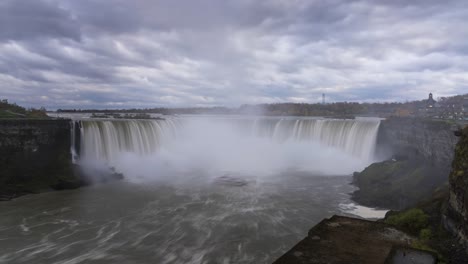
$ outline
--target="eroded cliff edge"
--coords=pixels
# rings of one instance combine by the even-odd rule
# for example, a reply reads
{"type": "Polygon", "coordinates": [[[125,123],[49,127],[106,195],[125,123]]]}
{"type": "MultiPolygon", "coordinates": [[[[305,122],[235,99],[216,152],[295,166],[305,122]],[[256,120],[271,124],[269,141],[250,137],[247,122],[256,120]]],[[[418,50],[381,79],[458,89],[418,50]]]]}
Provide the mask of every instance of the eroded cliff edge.
{"type": "Polygon", "coordinates": [[[455,156],[452,165],[452,170],[449,177],[449,199],[447,208],[444,214],[444,221],[446,228],[454,234],[466,247],[468,252],[468,126],[456,133],[461,137],[455,149],[455,156]]]}
{"type": "Polygon", "coordinates": [[[85,184],[82,178],[75,173],[70,154],[70,120],[58,119],[0,119],[0,200],[8,200],[27,193],[34,193],[56,189],[67,189],[80,187],[85,184]]]}
{"type": "Polygon", "coordinates": [[[386,160],[372,164],[363,171],[354,173],[353,182],[359,189],[352,194],[352,199],[361,204],[373,207],[380,207],[400,210],[416,205],[419,201],[429,199],[436,189],[442,187],[448,188],[447,184],[454,153],[455,146],[458,140],[453,131],[457,128],[458,124],[444,120],[438,120],[418,118],[409,118],[391,117],[381,122],[377,143],[376,152],[380,159],[386,160]]]}
{"type": "MultiPolygon", "coordinates": [[[[417,206],[400,212],[390,211],[383,220],[375,222],[336,216],[321,222],[311,229],[308,236],[279,258],[275,263],[416,263],[415,257],[419,258],[419,263],[467,263],[468,257],[468,125],[462,130],[458,130],[454,133],[451,129],[440,127],[444,131],[442,138],[447,136],[451,143],[453,138],[458,142],[451,151],[455,153],[450,169],[450,173],[444,174],[445,179],[449,175],[449,183],[447,188],[438,188],[426,201],[419,201],[417,206]],[[408,239],[396,240],[382,239],[382,233],[378,230],[387,230],[394,229],[393,234],[398,234],[408,239]]],[[[409,154],[425,160],[423,155],[433,158],[434,163],[426,161],[432,166],[441,161],[446,162],[447,152],[438,152],[435,148],[424,153],[417,152],[409,154]]],[[[429,141],[423,140],[415,144],[421,147],[429,141]]],[[[448,145],[440,140],[438,144],[448,145]]],[[[437,133],[428,137],[436,137],[437,133]]],[[[405,132],[399,132],[402,137],[405,132]]],[[[446,165],[442,163],[436,166],[446,165]]]]}
{"type": "Polygon", "coordinates": [[[454,154],[454,148],[458,140],[453,132],[459,125],[451,121],[410,117],[390,117],[381,121],[377,142],[377,154],[384,157],[390,155],[403,155],[409,158],[423,159],[429,165],[442,168],[449,170],[454,154]]]}

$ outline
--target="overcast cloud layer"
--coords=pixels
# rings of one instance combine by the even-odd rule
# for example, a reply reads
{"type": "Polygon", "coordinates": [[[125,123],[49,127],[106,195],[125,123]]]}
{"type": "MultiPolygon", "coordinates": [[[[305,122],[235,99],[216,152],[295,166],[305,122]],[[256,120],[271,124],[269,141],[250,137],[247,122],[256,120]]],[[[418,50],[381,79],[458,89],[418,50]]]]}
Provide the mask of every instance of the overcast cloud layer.
{"type": "Polygon", "coordinates": [[[234,0],[230,1],[208,0],[187,1],[175,0],[156,1],[144,0],[1,0],[0,5],[0,97],[27,106],[54,108],[110,108],[176,106],[235,106],[245,103],[302,102],[317,103],[324,92],[329,101],[401,101],[425,98],[430,91],[437,97],[468,93],[468,0],[365,0],[361,1],[343,0],[317,1],[307,0],[234,0]]]}

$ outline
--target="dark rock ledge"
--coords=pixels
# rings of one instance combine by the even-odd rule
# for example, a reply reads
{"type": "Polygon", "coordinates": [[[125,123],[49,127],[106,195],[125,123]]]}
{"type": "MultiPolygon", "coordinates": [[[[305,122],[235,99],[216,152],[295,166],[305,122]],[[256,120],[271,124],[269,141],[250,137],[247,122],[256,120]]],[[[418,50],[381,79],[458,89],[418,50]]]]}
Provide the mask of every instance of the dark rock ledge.
{"type": "Polygon", "coordinates": [[[384,223],[340,216],[336,216],[323,220],[309,231],[308,236],[274,262],[274,264],[307,264],[311,263],[318,264],[343,264],[358,263],[365,264],[388,263],[396,263],[400,264],[411,263],[436,263],[437,257],[434,253],[427,251],[415,249],[409,246],[417,239],[389,225],[384,223]]]}

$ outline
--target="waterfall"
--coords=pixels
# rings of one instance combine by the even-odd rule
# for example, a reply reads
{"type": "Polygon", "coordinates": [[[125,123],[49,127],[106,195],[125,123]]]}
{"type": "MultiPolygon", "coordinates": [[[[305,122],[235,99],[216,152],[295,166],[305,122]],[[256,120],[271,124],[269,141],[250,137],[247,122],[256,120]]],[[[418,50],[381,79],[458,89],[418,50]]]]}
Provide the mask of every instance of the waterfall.
{"type": "Polygon", "coordinates": [[[78,150],[77,143],[78,145],[77,139],[78,135],[76,133],[80,125],[80,123],[73,120],[71,123],[71,131],[70,135],[71,144],[70,142],[71,149],[71,153],[72,163],[75,164],[77,163],[78,155],[78,150]]]}
{"type": "MultiPolygon", "coordinates": [[[[80,134],[80,157],[90,160],[98,160],[113,161],[120,154],[125,152],[134,153],[140,155],[148,155],[155,152],[168,140],[175,137],[178,129],[175,120],[168,119],[166,120],[82,120],[78,123],[81,125],[80,134]]],[[[72,153],[78,152],[73,149],[72,153]]],[[[72,146],[77,145],[74,142],[72,146]]]]}
{"type": "Polygon", "coordinates": [[[299,119],[285,118],[277,120],[265,119],[254,122],[251,133],[261,137],[269,137],[277,141],[283,142],[290,141],[314,141],[326,146],[331,147],[338,148],[352,155],[365,159],[371,159],[374,155],[378,129],[380,124],[380,120],[344,120],[322,119],[299,119]]]}
{"type": "MultiPolygon", "coordinates": [[[[210,126],[202,129],[211,129],[221,124],[227,125],[239,134],[239,137],[247,137],[266,138],[277,144],[286,144],[290,142],[316,142],[325,147],[329,147],[338,149],[362,160],[369,160],[373,158],[378,130],[381,121],[374,119],[340,120],[285,117],[287,118],[232,118],[218,119],[210,126]]],[[[132,153],[142,156],[149,155],[156,152],[169,141],[176,139],[178,134],[187,130],[182,124],[189,121],[195,124],[200,123],[200,118],[168,118],[163,120],[82,120],[76,124],[80,126],[80,151],[79,156],[87,159],[111,161],[118,155],[125,152],[132,153]]],[[[74,157],[77,155],[75,137],[75,122],[73,122],[72,135],[72,153],[74,157]]],[[[214,145],[218,142],[209,142],[214,145]]],[[[187,133],[192,133],[192,131],[185,131],[187,133]]]]}

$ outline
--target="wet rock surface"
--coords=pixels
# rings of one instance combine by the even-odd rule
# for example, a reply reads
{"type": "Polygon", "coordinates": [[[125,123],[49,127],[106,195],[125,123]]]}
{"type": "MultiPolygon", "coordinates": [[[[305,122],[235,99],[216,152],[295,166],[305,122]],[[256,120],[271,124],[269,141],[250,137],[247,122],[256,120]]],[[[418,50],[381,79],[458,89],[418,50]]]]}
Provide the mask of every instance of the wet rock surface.
{"type": "Polygon", "coordinates": [[[377,142],[376,154],[381,158],[386,158],[386,160],[372,164],[363,171],[354,173],[353,182],[359,189],[352,194],[352,199],[362,205],[400,210],[414,206],[420,201],[430,199],[433,192],[447,182],[447,176],[450,172],[455,146],[459,139],[453,134],[457,125],[446,120],[439,120],[419,118],[397,117],[391,117],[381,122],[377,142]]]}
{"type": "Polygon", "coordinates": [[[424,160],[404,159],[402,160],[393,159],[372,164],[363,171],[354,173],[353,178],[353,184],[360,188],[352,193],[352,199],[357,202],[366,206],[386,208],[397,210],[401,210],[416,205],[419,201],[430,199],[434,190],[447,182],[448,170],[428,165],[424,160]]]}
{"type": "Polygon", "coordinates": [[[454,130],[457,125],[446,120],[439,120],[419,118],[397,117],[391,117],[381,122],[378,136],[377,149],[378,154],[383,156],[387,155],[387,157],[396,154],[404,156],[410,159],[420,159],[425,160],[428,165],[445,169],[449,169],[454,156],[454,149],[458,139],[454,134],[454,130]]]}
{"type": "Polygon", "coordinates": [[[70,189],[79,187],[85,184],[82,178],[75,176],[74,167],[71,162],[70,151],[70,120],[38,119],[2,119],[0,122],[0,200],[8,200],[25,194],[57,189],[70,189]]]}
{"type": "Polygon", "coordinates": [[[387,259],[386,264],[433,264],[437,263],[436,258],[432,253],[424,251],[411,249],[412,248],[406,248],[394,247],[392,251],[387,259]]]}
{"type": "Polygon", "coordinates": [[[448,205],[444,217],[444,221],[446,228],[450,230],[466,247],[468,252],[468,126],[459,131],[460,140],[456,147],[454,160],[452,166],[452,170],[449,177],[449,188],[450,188],[448,205]]]}
{"type": "MultiPolygon", "coordinates": [[[[362,264],[389,263],[412,263],[410,262],[391,262],[394,260],[400,261],[409,259],[400,255],[401,251],[395,249],[400,248],[409,248],[415,238],[391,226],[384,223],[340,216],[335,215],[329,219],[325,219],[310,230],[307,237],[273,263],[275,264],[304,263],[329,264],[362,263],[362,264]]],[[[415,249],[411,249],[412,254],[418,254],[420,258],[428,261],[419,263],[435,263],[436,257],[428,252],[415,249]]]]}

